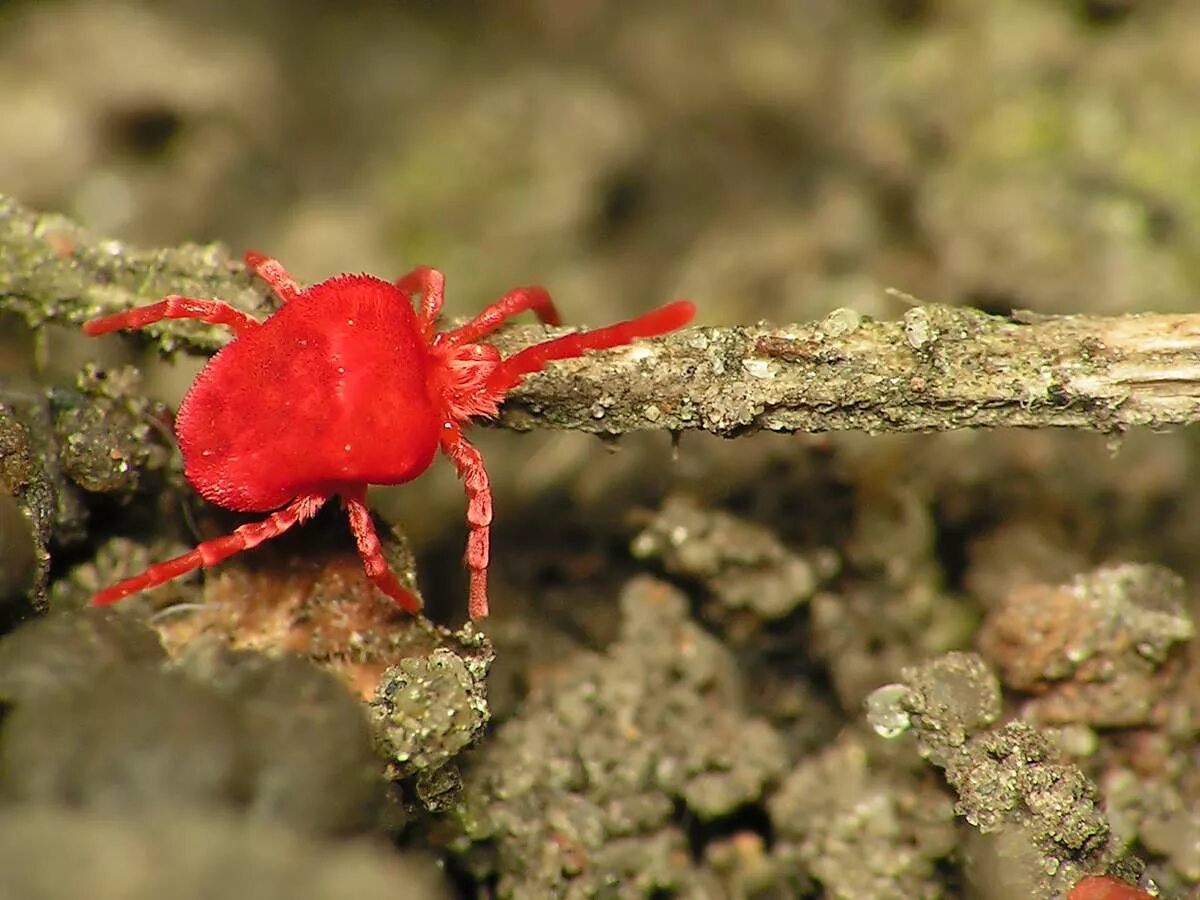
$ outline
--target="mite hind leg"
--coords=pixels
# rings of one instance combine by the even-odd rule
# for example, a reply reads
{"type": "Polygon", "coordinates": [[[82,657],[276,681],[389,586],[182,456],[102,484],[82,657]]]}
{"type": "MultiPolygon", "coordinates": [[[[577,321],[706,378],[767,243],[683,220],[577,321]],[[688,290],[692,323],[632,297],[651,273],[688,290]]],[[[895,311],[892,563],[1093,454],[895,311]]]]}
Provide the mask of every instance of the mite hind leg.
{"type": "Polygon", "coordinates": [[[209,324],[220,325],[230,328],[236,336],[259,326],[259,321],[221,301],[207,300],[171,295],[156,303],[88,321],[83,327],[84,332],[92,337],[123,329],[137,329],[167,319],[196,319],[209,324]]]}
{"type": "Polygon", "coordinates": [[[326,501],[326,497],[313,495],[300,497],[261,521],[240,526],[230,534],[201,543],[196,548],[170,560],[152,565],[140,574],[124,580],[96,594],[91,601],[92,605],[107,605],[139,591],[160,585],[202,567],[210,567],[235,554],[252,548],[283,533],[296,524],[311,518],[326,501]]]}
{"type": "Polygon", "coordinates": [[[285,302],[295,299],[301,292],[299,285],[278,260],[255,251],[247,251],[243,257],[246,265],[268,284],[279,299],[285,302]]]}

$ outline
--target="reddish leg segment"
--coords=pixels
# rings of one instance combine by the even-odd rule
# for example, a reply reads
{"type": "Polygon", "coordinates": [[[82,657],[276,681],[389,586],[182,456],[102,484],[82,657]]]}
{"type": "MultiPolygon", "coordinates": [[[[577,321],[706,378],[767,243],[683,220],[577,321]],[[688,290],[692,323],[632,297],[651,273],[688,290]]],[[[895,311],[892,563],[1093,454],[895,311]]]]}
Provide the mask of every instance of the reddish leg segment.
{"type": "Polygon", "coordinates": [[[493,511],[489,480],[482,458],[476,449],[465,438],[457,425],[448,424],[441,433],[441,449],[453,462],[464,485],[468,498],[467,518],[470,528],[464,561],[469,571],[469,615],[472,620],[484,618],[488,615],[487,582],[487,569],[489,561],[490,526],[493,511]]]}
{"type": "Polygon", "coordinates": [[[524,375],[538,371],[551,361],[581,356],[588,351],[606,349],[627,344],[637,339],[657,336],[676,330],[691,321],[695,312],[694,304],[685,300],[677,300],[642,316],[603,328],[572,334],[531,346],[506,359],[489,379],[486,388],[488,392],[505,392],[519,383],[524,375]]]}
{"type": "Polygon", "coordinates": [[[290,275],[279,261],[256,251],[247,251],[244,255],[245,264],[268,284],[279,299],[285,302],[295,299],[301,292],[299,285],[290,275]]]}
{"type": "Polygon", "coordinates": [[[443,343],[454,346],[475,341],[481,337],[496,330],[508,319],[528,310],[532,310],[541,322],[548,325],[560,325],[561,320],[548,292],[542,287],[533,286],[514,289],[486,308],[474,318],[458,328],[446,332],[442,338],[443,343]]]}
{"type": "Polygon", "coordinates": [[[1087,876],[1077,883],[1067,896],[1067,900],[1154,900],[1153,895],[1132,885],[1108,875],[1101,876],[1087,876]]]}
{"type": "Polygon", "coordinates": [[[300,497],[260,522],[251,523],[241,526],[228,535],[204,542],[192,550],[168,561],[150,566],[143,573],[120,582],[96,594],[90,602],[94,605],[107,605],[139,591],[159,585],[201,567],[210,567],[239,552],[250,549],[265,541],[275,537],[297,524],[312,517],[328,498],[317,495],[300,497]]]}
{"type": "Polygon", "coordinates": [[[445,282],[445,277],[441,271],[426,266],[421,266],[414,269],[396,281],[396,288],[409,294],[419,293],[423,296],[418,316],[422,337],[427,341],[431,338],[443,303],[445,282]]]}
{"type": "Polygon", "coordinates": [[[84,324],[83,329],[86,334],[95,336],[126,328],[140,328],[167,319],[198,319],[207,323],[228,327],[237,335],[258,326],[258,322],[250,316],[220,301],[197,299],[171,295],[156,303],[92,320],[84,324]]]}
{"type": "Polygon", "coordinates": [[[382,553],[382,548],[365,501],[365,490],[354,494],[343,494],[343,501],[346,507],[351,527],[366,574],[371,582],[408,612],[416,614],[423,608],[421,600],[402,586],[390,569],[382,553]]]}

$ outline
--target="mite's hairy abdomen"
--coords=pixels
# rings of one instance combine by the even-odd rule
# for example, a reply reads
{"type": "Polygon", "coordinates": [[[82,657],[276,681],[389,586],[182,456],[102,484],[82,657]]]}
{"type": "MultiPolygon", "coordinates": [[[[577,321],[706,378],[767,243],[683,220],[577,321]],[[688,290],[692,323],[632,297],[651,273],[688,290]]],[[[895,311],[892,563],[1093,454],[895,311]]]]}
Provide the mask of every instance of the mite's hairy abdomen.
{"type": "Polygon", "coordinates": [[[371,278],[361,285],[328,283],[290,303],[261,327],[242,335],[216,355],[194,383],[179,410],[177,428],[188,477],[206,500],[240,511],[270,510],[313,488],[335,489],[338,483],[399,483],[415,477],[428,467],[436,450],[438,421],[426,390],[428,359],[415,331],[408,299],[387,284],[371,278]]]}

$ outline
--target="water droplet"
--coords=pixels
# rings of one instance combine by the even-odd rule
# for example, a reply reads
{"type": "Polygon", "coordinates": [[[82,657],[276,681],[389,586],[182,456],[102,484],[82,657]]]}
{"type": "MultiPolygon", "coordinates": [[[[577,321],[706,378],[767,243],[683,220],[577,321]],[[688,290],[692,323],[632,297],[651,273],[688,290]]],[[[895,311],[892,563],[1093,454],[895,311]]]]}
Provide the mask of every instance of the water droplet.
{"type": "Polygon", "coordinates": [[[911,724],[910,715],[903,705],[910,692],[908,687],[902,684],[887,684],[873,691],[866,699],[867,719],[878,735],[889,739],[894,738],[907,731],[911,724]]]}

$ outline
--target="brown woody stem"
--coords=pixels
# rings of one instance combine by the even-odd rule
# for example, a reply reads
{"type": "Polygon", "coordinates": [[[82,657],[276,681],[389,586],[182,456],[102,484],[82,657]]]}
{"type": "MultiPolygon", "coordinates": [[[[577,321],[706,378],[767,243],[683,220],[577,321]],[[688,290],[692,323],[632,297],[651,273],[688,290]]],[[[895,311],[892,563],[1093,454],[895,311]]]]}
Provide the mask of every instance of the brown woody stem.
{"type": "MultiPolygon", "coordinates": [[[[652,341],[555,364],[517,388],[501,410],[499,424],[516,429],[559,428],[614,435],[642,429],[701,430],[727,436],[756,431],[912,431],[1004,426],[1089,428],[1103,431],[1188,424],[1200,418],[1200,314],[1100,316],[991,316],[975,310],[938,305],[915,305],[899,321],[879,322],[842,309],[815,323],[777,327],[766,325],[688,329],[652,341]]],[[[141,250],[92,236],[67,218],[30,211],[0,196],[0,312],[15,313],[32,327],[50,324],[78,326],[87,319],[155,301],[168,294],[218,298],[262,318],[275,308],[242,264],[217,245],[141,250]]],[[[160,352],[214,353],[228,339],[222,330],[187,322],[164,322],[130,338],[152,342],[160,352]]],[[[570,330],[540,326],[508,327],[495,341],[506,354],[570,330]]]]}

